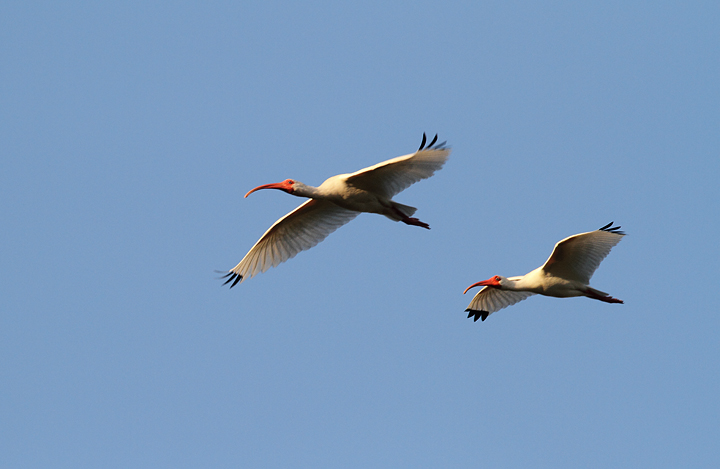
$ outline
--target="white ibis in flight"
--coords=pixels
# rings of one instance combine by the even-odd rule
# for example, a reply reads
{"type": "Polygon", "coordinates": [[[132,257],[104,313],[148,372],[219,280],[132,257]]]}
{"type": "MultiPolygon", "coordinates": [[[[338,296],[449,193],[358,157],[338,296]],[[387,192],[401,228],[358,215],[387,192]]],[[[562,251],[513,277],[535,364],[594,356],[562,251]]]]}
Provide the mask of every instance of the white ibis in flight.
{"type": "Polygon", "coordinates": [[[468,318],[473,317],[476,322],[480,317],[483,321],[492,313],[519,302],[535,294],[562,298],[582,296],[610,303],[623,303],[623,301],[612,297],[607,293],[594,289],[588,285],[591,277],[602,261],[625,234],[611,223],[597,230],[574,235],[559,241],[545,264],[523,276],[509,277],[496,276],[469,286],[464,293],[476,286],[484,286],[474,297],[467,309],[468,318]]]}
{"type": "Polygon", "coordinates": [[[429,225],[411,216],[418,209],[392,201],[392,197],[416,182],[431,176],[444,165],[450,153],[444,142],[436,145],[438,135],[426,146],[427,139],[424,133],[419,150],[411,154],[394,158],[350,174],[341,174],[328,178],[318,187],[313,187],[291,179],[278,183],[262,185],[250,190],[245,197],[260,189],[278,189],[293,195],[310,199],[274,223],[263,235],[238,264],[222,278],[228,278],[224,284],[232,282],[231,288],[242,281],[290,259],[300,252],[312,248],[341,226],[349,222],[362,212],[382,214],[392,220],[429,229],[429,225]]]}

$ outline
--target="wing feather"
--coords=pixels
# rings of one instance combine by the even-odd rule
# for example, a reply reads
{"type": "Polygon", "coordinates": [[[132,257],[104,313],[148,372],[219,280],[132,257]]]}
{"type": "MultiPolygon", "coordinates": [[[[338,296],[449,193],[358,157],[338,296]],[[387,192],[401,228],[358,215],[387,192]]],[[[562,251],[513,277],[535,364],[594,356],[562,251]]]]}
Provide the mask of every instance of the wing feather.
{"type": "Polygon", "coordinates": [[[267,270],[271,267],[275,267],[293,257],[300,252],[311,248],[321,242],[331,233],[356,217],[359,213],[342,208],[329,201],[310,199],[277,221],[270,227],[236,266],[224,276],[229,279],[224,283],[233,282],[231,287],[243,281],[267,270]]]}
{"type": "Polygon", "coordinates": [[[610,252],[613,247],[618,244],[625,234],[616,228],[609,228],[610,224],[598,230],[574,235],[560,241],[556,244],[552,253],[541,269],[552,275],[569,280],[573,280],[588,284],[592,276],[602,261],[610,252]]]}
{"type": "Polygon", "coordinates": [[[361,189],[380,194],[388,198],[392,197],[416,182],[430,177],[444,165],[451,151],[449,148],[438,146],[438,147],[422,149],[412,154],[397,157],[358,171],[349,175],[346,180],[347,184],[361,189]]]}
{"type": "Polygon", "coordinates": [[[485,286],[474,297],[466,310],[469,313],[468,318],[473,317],[476,322],[479,317],[484,321],[489,315],[504,308],[515,304],[535,294],[531,292],[503,290],[496,288],[485,286]]]}

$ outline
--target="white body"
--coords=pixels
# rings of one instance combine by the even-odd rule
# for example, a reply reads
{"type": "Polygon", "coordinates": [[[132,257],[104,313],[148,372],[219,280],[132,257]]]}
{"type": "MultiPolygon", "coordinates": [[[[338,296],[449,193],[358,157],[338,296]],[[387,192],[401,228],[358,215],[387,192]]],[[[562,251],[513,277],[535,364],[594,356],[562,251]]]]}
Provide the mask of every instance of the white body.
{"type": "Polygon", "coordinates": [[[611,228],[611,223],[601,229],[568,237],[558,242],[545,264],[523,276],[506,278],[499,276],[471,285],[466,291],[475,286],[484,286],[475,296],[466,310],[475,321],[480,317],[483,321],[492,313],[523,300],[534,294],[561,298],[583,296],[610,303],[621,303],[623,302],[589,286],[590,279],[602,261],[625,234],[617,230],[621,227],[611,228]]]}
{"type": "Polygon", "coordinates": [[[425,136],[423,136],[423,143],[417,152],[389,160],[350,174],[342,174],[328,178],[318,188],[291,180],[259,187],[249,192],[264,188],[274,188],[283,190],[297,196],[311,198],[272,225],[244,257],[225,277],[229,277],[225,283],[233,282],[231,287],[242,281],[290,259],[300,252],[311,248],[323,240],[331,233],[363,212],[382,214],[395,221],[402,221],[407,224],[429,228],[427,224],[411,217],[417,209],[393,201],[392,197],[415,182],[429,177],[442,167],[450,154],[450,150],[441,144],[433,148],[436,139],[424,150],[425,136]]]}

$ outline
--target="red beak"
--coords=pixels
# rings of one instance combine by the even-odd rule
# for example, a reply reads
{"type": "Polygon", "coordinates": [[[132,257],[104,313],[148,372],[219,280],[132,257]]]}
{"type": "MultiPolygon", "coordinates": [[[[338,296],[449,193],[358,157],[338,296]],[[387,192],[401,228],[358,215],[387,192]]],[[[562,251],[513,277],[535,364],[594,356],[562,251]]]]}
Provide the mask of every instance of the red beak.
{"type": "Polygon", "coordinates": [[[499,283],[493,278],[486,280],[475,283],[471,285],[467,288],[466,289],[463,294],[467,293],[467,291],[475,287],[482,286],[499,286],[499,283]]]}
{"type": "Polygon", "coordinates": [[[284,181],[279,183],[274,183],[262,185],[255,188],[246,193],[244,197],[246,198],[252,193],[259,190],[264,189],[278,189],[287,192],[292,193],[292,185],[287,182],[288,181],[284,181]]]}

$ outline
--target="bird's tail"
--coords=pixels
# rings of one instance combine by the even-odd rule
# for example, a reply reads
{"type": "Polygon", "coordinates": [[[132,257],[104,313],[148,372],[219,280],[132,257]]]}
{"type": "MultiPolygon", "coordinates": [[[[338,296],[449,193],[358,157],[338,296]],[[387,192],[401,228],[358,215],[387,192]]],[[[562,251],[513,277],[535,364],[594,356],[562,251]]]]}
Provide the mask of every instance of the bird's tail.
{"type": "Polygon", "coordinates": [[[392,206],[393,210],[389,213],[384,214],[393,221],[400,221],[404,219],[412,216],[417,210],[417,208],[410,206],[405,205],[392,201],[392,206]],[[399,216],[404,214],[404,217],[399,216]]]}
{"type": "Polygon", "coordinates": [[[607,293],[588,286],[587,289],[588,296],[597,298],[602,297],[607,297],[610,295],[607,293]]]}

